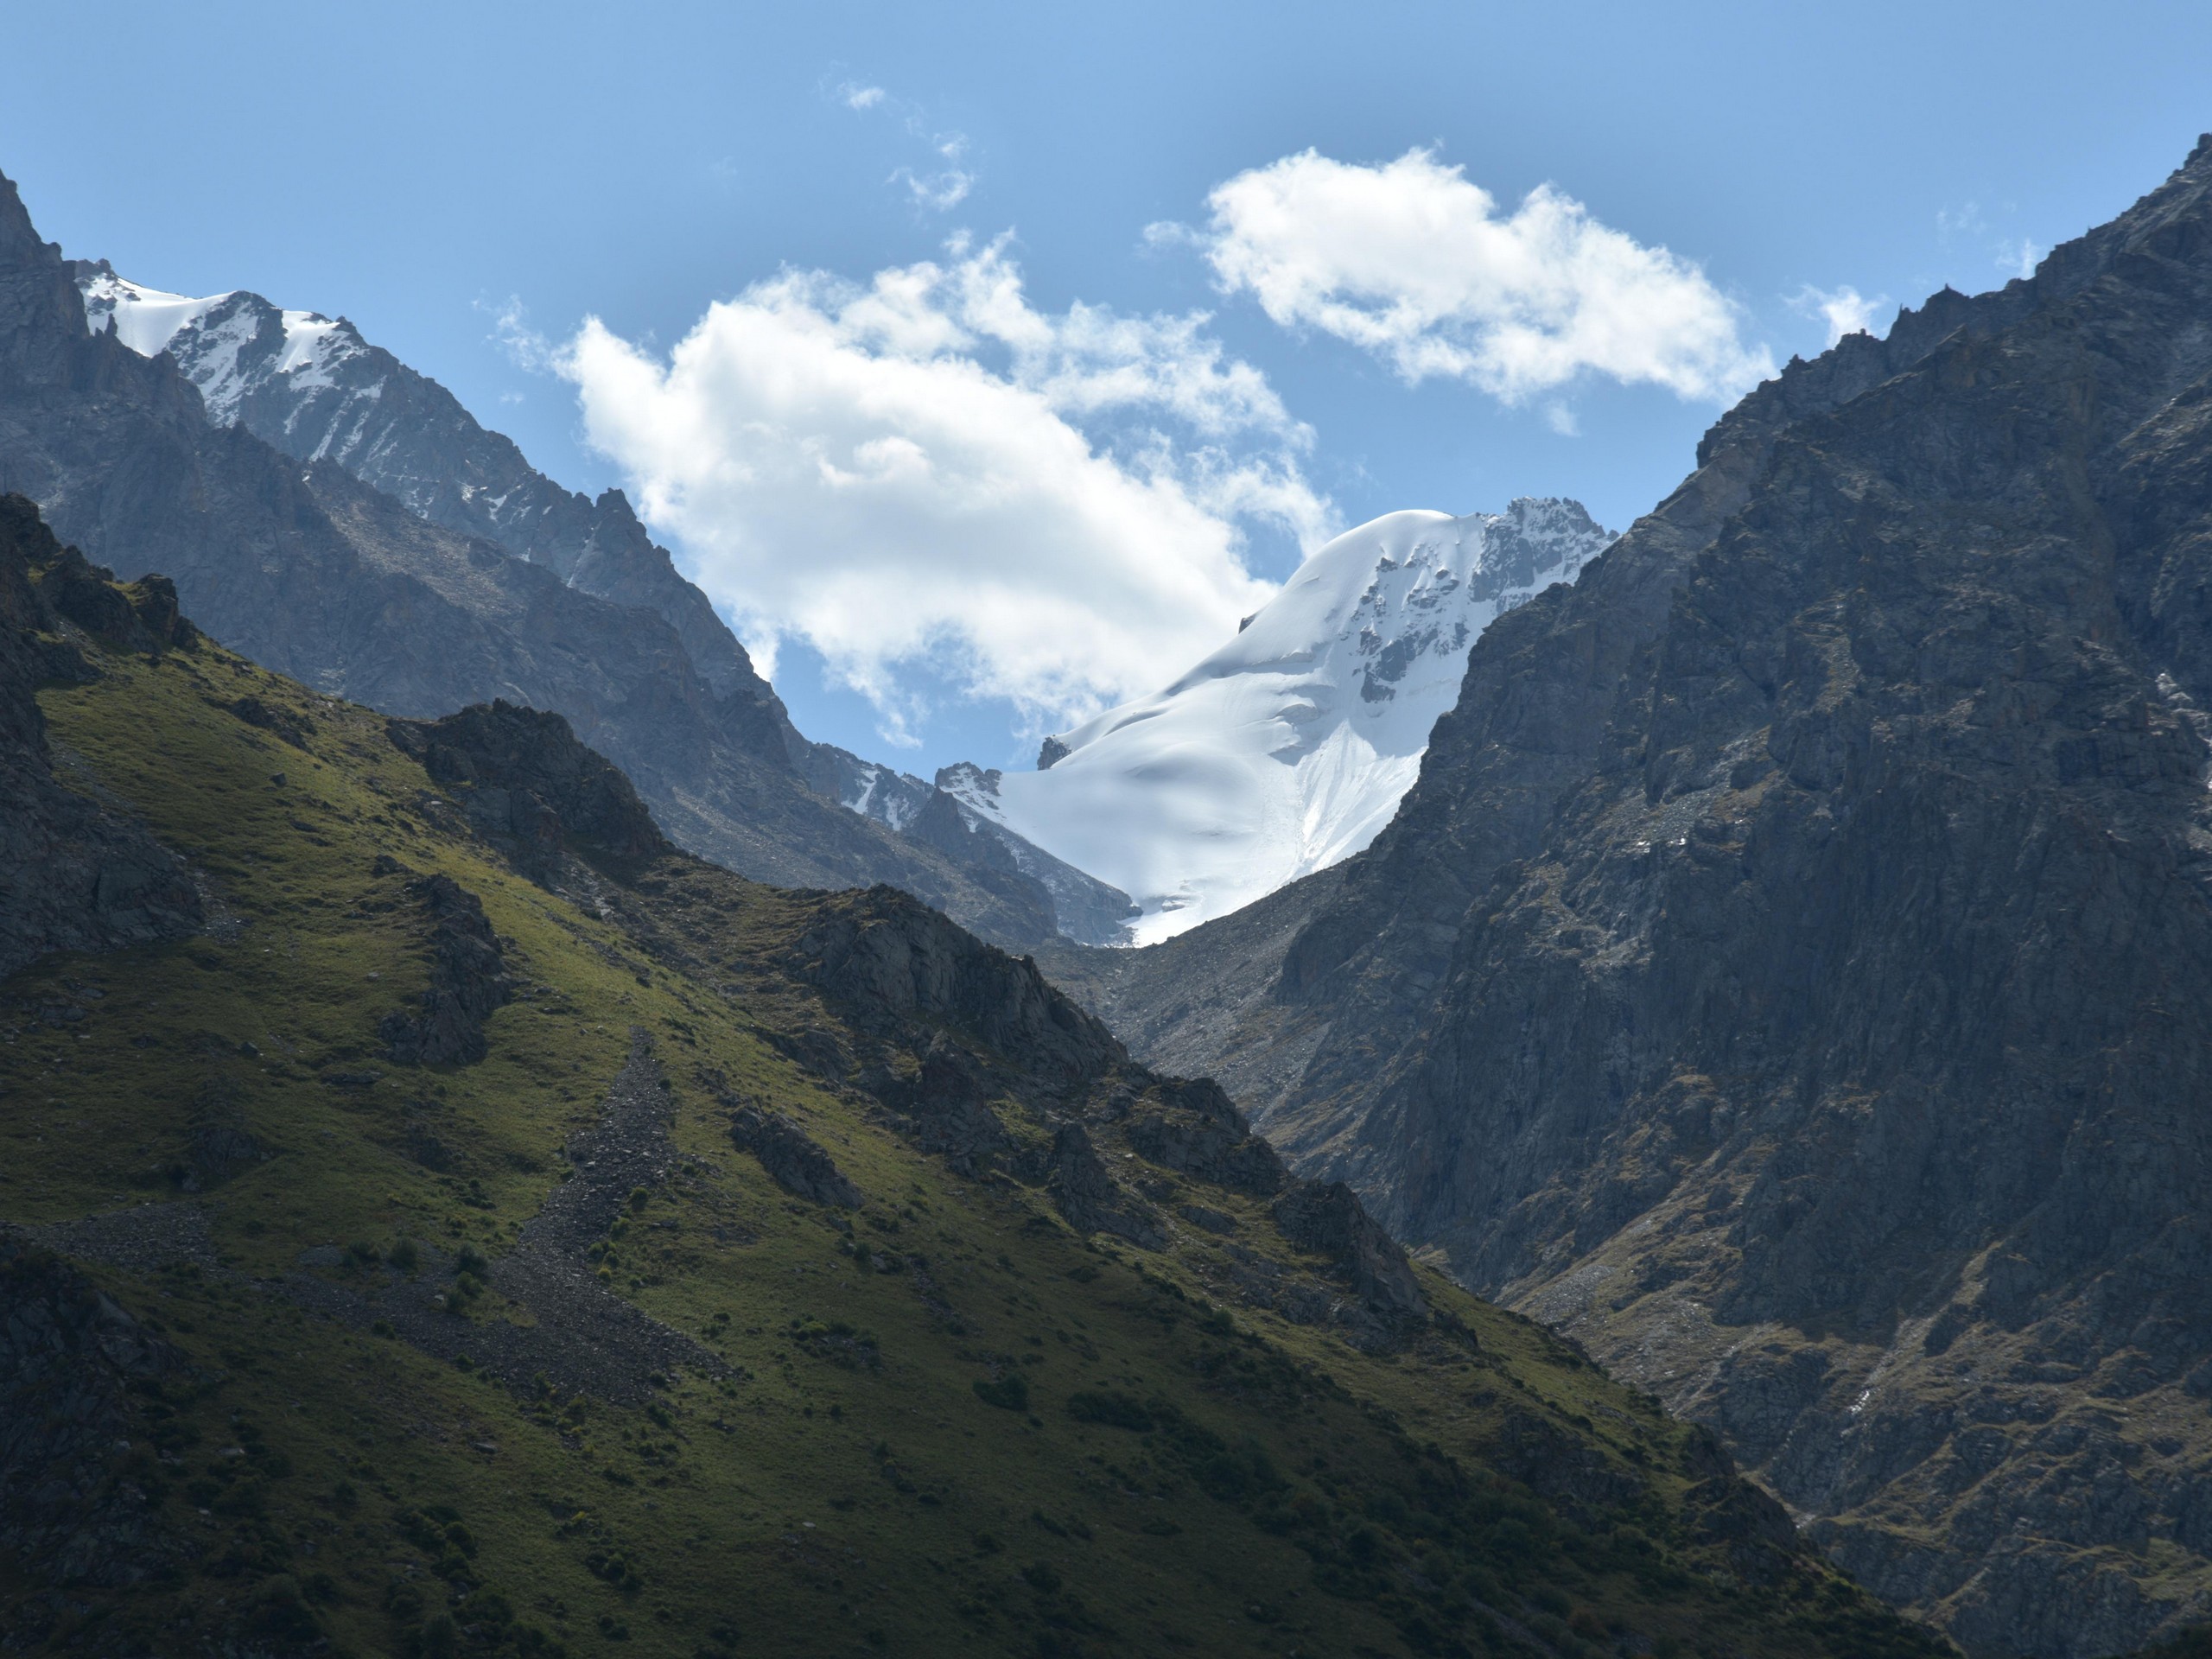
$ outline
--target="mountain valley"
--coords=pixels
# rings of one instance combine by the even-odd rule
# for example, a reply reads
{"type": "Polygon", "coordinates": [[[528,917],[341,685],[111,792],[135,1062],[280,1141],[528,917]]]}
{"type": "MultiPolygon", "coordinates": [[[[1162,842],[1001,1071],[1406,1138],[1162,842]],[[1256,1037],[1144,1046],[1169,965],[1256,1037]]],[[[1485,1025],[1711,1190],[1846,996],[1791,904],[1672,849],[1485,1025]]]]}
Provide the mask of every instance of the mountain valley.
{"type": "Polygon", "coordinates": [[[350,322],[236,292],[170,295],[46,243],[0,179],[0,1650],[137,1656],[927,1653],[1777,1658],[2188,1659],[2212,1642],[2212,135],[2151,194],[1987,294],[1942,291],[1756,386],[1714,422],[1680,486],[1618,535],[1564,495],[1519,496],[1498,513],[1389,512],[1320,545],[1237,632],[1159,690],[1047,737],[1033,771],[950,765],[927,779],[804,736],[728,623],[618,491],[576,494],[350,322]]]}

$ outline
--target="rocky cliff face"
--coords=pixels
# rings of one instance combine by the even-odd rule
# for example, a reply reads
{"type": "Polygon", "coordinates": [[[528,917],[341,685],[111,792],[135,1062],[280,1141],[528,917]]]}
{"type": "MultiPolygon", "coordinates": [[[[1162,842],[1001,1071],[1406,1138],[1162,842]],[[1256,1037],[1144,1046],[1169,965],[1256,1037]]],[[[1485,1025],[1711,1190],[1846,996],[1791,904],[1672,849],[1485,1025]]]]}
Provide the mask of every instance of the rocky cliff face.
{"type": "Polygon", "coordinates": [[[1712,431],[1692,479],[1586,572],[1492,626],[1396,823],[1343,877],[1233,925],[1282,941],[1227,1010],[1139,965],[1091,988],[1141,1054],[1188,1066],[1223,1053],[1263,1125],[1302,1170],[1350,1178],[1400,1236],[1440,1252],[1459,1277],[1573,1332],[1605,1363],[1715,1425],[1846,1565],[1980,1652],[2107,1655],[2212,1610],[2211,1233],[2202,1208],[2212,1173],[2212,1045],[2197,1014],[2212,998],[2212,805],[2207,793],[2212,656],[2212,139],[2164,188],[1996,295],[1944,295],[1761,388],[1712,431]]]}

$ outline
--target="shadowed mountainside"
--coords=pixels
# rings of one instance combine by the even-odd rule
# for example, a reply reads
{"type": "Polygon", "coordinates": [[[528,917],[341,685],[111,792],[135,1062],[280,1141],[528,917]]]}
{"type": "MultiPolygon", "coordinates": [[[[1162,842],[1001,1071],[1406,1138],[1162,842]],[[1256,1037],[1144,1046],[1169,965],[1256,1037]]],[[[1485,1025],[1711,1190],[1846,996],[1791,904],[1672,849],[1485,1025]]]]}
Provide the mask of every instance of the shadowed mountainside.
{"type": "Polygon", "coordinates": [[[1139,959],[1063,952],[1054,963],[1149,1061],[1220,1074],[1296,1168],[1351,1181],[1393,1229],[1471,1285],[1571,1332],[1606,1364],[1718,1429],[1853,1572],[1979,1650],[2076,1659],[2121,1650],[2212,1610],[2212,1239],[2202,1198],[2211,1187],[2212,810],[2205,789],[2212,668],[2212,150],[2208,140],[2158,191],[1995,294],[1948,292],[1759,388],[1712,429],[1693,477],[1569,587],[1546,593],[1484,633],[1397,821],[1335,880],[1309,883],[1139,959]]]}

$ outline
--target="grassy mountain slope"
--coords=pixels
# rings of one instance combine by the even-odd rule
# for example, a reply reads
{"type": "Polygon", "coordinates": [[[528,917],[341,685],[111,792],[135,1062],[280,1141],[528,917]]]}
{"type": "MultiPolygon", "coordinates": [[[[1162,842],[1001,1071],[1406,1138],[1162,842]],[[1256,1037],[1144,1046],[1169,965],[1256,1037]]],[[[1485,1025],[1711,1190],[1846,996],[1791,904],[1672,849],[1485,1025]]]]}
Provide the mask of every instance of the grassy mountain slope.
{"type": "Polygon", "coordinates": [[[0,987],[0,1607],[16,1647],[81,1653],[1207,1654],[1909,1654],[1939,1650],[1822,1564],[1714,1447],[1539,1330],[1407,1263],[1343,1191],[1291,1182],[1211,1088],[1155,1078],[1035,974],[888,889],[830,895],[764,889],[667,848],[621,779],[550,718],[499,709],[404,727],[269,674],[217,647],[123,649],[49,617],[98,677],[41,691],[59,779],[182,854],[204,885],[206,931],[165,944],[44,957],[0,987]]]}

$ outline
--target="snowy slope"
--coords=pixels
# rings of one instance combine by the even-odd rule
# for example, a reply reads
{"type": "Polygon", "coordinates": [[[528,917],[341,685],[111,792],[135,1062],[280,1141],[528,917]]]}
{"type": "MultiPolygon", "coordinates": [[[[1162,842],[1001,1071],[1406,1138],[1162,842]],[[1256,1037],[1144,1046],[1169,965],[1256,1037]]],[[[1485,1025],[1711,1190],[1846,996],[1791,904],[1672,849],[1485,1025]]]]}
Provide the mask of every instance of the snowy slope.
{"type": "Polygon", "coordinates": [[[280,310],[258,296],[241,290],[196,299],[150,289],[121,277],[102,262],[79,270],[88,325],[95,334],[112,328],[125,345],[146,357],[168,350],[201,392],[211,419],[219,426],[237,423],[245,398],[279,380],[295,399],[314,392],[334,393],[347,401],[374,403],[382,385],[340,388],[334,373],[345,361],[368,356],[368,348],[350,324],[308,311],[280,310]]]}
{"type": "Polygon", "coordinates": [[[1348,532],[1317,552],[1236,638],[1160,692],[1109,712],[1045,747],[1050,769],[1014,773],[954,767],[938,780],[975,813],[1006,826],[1050,854],[1129,893],[1141,907],[1135,941],[1151,944],[1235,909],[1364,849],[1387,823],[1415,778],[1432,725],[1457,699],[1471,639],[1494,619],[1555,582],[1570,580],[1613,538],[1573,501],[1522,499],[1499,516],[1396,512],[1348,532]]]}

